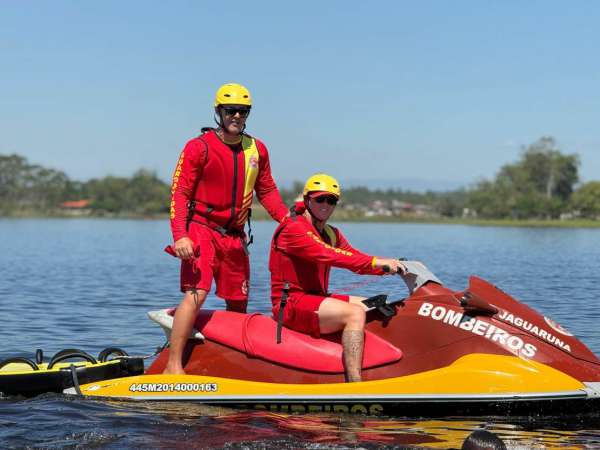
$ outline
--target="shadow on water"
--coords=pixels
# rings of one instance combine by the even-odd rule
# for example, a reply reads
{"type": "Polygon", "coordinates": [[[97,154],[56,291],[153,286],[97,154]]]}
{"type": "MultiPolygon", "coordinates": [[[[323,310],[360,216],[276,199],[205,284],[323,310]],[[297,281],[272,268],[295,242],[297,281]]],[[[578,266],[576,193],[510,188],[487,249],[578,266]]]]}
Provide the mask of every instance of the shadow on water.
{"type": "Polygon", "coordinates": [[[5,448],[106,448],[110,449],[131,448],[181,449],[198,448],[260,449],[265,448],[300,448],[323,449],[358,448],[460,448],[464,440],[472,431],[483,428],[494,433],[505,441],[508,448],[567,448],[580,449],[600,447],[600,418],[558,422],[549,418],[508,418],[492,417],[476,419],[421,419],[361,416],[342,414],[317,414],[299,415],[261,411],[249,411],[181,402],[143,402],[85,399],[49,394],[28,400],[9,398],[0,399],[0,440],[5,448]]]}

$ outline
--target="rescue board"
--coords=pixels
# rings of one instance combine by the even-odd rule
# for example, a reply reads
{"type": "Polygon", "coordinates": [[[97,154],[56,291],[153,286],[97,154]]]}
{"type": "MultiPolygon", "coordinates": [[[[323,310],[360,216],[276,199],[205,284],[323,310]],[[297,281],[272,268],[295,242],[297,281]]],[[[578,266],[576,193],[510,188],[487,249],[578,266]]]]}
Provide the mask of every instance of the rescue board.
{"type": "Polygon", "coordinates": [[[69,388],[78,388],[79,384],[85,384],[103,380],[139,375],[144,372],[144,363],[142,358],[125,356],[124,352],[118,349],[110,348],[101,352],[99,360],[82,351],[74,349],[67,349],[57,353],[49,362],[42,362],[42,355],[39,349],[35,362],[23,357],[10,358],[0,362],[0,394],[6,396],[18,396],[31,397],[45,393],[60,393],[69,388]],[[119,350],[121,356],[115,359],[105,360],[111,353],[106,350],[119,350]],[[85,361],[66,361],[75,358],[83,358],[85,361]]]}

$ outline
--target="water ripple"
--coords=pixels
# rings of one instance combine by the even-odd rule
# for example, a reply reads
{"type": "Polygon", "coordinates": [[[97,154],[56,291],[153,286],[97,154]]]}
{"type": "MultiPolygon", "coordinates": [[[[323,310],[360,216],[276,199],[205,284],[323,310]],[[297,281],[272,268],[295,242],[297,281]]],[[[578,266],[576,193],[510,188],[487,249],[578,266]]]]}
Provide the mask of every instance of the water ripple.
{"type": "MultiPolygon", "coordinates": [[[[164,341],[162,331],[147,319],[146,311],[175,305],[180,301],[178,262],[161,250],[171,239],[167,224],[162,221],[68,220],[0,220],[0,238],[3,250],[0,256],[0,315],[3,323],[0,359],[10,356],[33,357],[36,348],[43,348],[47,357],[64,348],[80,348],[94,355],[107,346],[119,346],[134,354],[148,354],[164,341]]],[[[495,417],[474,421],[446,420],[434,421],[318,415],[303,416],[237,411],[191,404],[165,403],[100,402],[47,395],[30,400],[0,399],[0,438],[3,448],[262,448],[438,448],[459,447],[471,430],[485,426],[509,442],[509,448],[600,448],[600,424],[557,424],[507,422],[495,417]]],[[[529,229],[409,224],[342,224],[343,232],[356,247],[378,255],[400,256],[421,260],[451,288],[464,290],[472,273],[482,277],[565,326],[598,354],[600,350],[600,335],[597,324],[600,317],[600,292],[598,262],[600,258],[600,230],[529,229]]],[[[255,243],[251,248],[252,272],[250,311],[270,312],[269,274],[267,268],[268,247],[274,223],[258,223],[254,225],[255,243]]],[[[396,277],[362,277],[337,269],[332,272],[332,289],[368,296],[383,292],[402,298],[407,293],[396,277]]],[[[223,302],[211,294],[206,307],[222,308],[223,302]]]]}

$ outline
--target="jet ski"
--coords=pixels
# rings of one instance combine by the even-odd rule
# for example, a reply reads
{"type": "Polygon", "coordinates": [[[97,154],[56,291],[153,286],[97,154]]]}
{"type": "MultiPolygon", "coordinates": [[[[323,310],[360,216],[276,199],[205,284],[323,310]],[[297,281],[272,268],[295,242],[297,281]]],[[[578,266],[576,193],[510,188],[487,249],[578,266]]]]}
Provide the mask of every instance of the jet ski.
{"type": "MultiPolygon", "coordinates": [[[[143,375],[96,382],[81,386],[81,395],[142,400],[182,400],[283,412],[340,412],[430,417],[495,415],[528,416],[535,414],[553,415],[600,414],[600,360],[581,342],[567,330],[483,279],[471,276],[466,290],[454,291],[448,288],[420,262],[405,261],[409,273],[402,276],[408,288],[409,296],[396,300],[380,295],[364,300],[368,308],[363,365],[363,382],[345,383],[340,334],[325,335],[318,339],[286,328],[278,331],[278,323],[269,316],[203,309],[198,315],[184,354],[185,375],[162,375],[170,350],[165,347],[143,375]]],[[[172,327],[174,309],[149,312],[150,318],[161,326],[168,336],[172,327]]]]}

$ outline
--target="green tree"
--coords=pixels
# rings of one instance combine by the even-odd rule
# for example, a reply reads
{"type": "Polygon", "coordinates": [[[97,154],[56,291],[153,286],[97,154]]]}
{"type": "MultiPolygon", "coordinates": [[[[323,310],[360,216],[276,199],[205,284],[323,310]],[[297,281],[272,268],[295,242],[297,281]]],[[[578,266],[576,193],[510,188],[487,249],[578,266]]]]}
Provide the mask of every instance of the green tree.
{"type": "Polygon", "coordinates": [[[575,154],[567,155],[562,154],[558,148],[554,138],[550,137],[542,137],[525,150],[521,164],[527,175],[528,179],[533,185],[536,192],[545,194],[545,198],[558,198],[564,201],[569,199],[578,180],[579,157],[575,154]]]}
{"type": "Polygon", "coordinates": [[[170,187],[158,178],[156,173],[143,169],[141,169],[133,175],[129,183],[127,195],[127,209],[138,213],[147,214],[165,212],[169,211],[170,187]]]}
{"type": "Polygon", "coordinates": [[[486,180],[482,180],[476,184],[475,188],[469,191],[467,203],[469,208],[477,212],[478,216],[485,218],[493,218],[510,217],[514,202],[514,198],[511,194],[510,189],[506,189],[501,183],[497,183],[486,180]]]}
{"type": "Polygon", "coordinates": [[[127,189],[128,179],[120,177],[109,176],[102,179],[91,179],[85,186],[85,190],[92,201],[91,208],[98,212],[106,211],[110,213],[121,213],[125,208],[124,195],[127,189]]]}
{"type": "Polygon", "coordinates": [[[590,218],[600,218],[600,181],[592,181],[584,184],[577,189],[572,196],[571,203],[572,208],[579,211],[583,217],[590,218]]]}
{"type": "Polygon", "coordinates": [[[560,153],[553,137],[543,137],[523,150],[520,160],[513,164],[508,164],[502,167],[493,182],[484,181],[479,183],[469,194],[468,205],[475,209],[481,217],[494,218],[510,217],[518,219],[550,217],[557,217],[568,207],[568,203],[578,177],[579,157],[574,154],[567,155],[560,153]]]}
{"type": "Polygon", "coordinates": [[[463,189],[453,191],[438,193],[433,203],[434,210],[444,217],[461,217],[466,206],[467,202],[467,192],[463,189]]]}
{"type": "Polygon", "coordinates": [[[55,208],[64,200],[68,185],[69,180],[67,176],[62,172],[38,166],[31,166],[30,174],[34,180],[30,189],[30,195],[34,204],[43,211],[55,208]]]}
{"type": "Polygon", "coordinates": [[[129,178],[109,176],[102,179],[92,179],[81,188],[92,201],[91,207],[97,212],[145,214],[154,214],[168,211],[169,205],[170,189],[168,185],[157,177],[155,173],[142,169],[129,178]]]}
{"type": "Polygon", "coordinates": [[[14,154],[8,156],[0,155],[0,209],[4,214],[20,210],[42,212],[55,208],[63,199],[70,181],[64,172],[46,168],[38,165],[29,164],[26,158],[14,154]]]}
{"type": "Polygon", "coordinates": [[[26,172],[28,165],[26,159],[16,154],[10,155],[0,155],[0,210],[7,210],[13,208],[21,196],[22,188],[22,180],[24,172],[26,172]]]}

